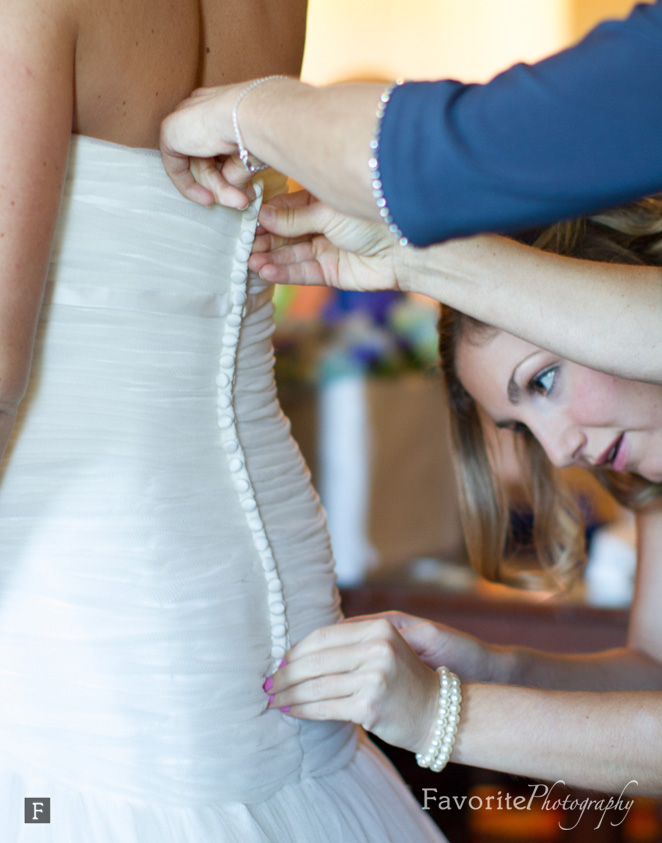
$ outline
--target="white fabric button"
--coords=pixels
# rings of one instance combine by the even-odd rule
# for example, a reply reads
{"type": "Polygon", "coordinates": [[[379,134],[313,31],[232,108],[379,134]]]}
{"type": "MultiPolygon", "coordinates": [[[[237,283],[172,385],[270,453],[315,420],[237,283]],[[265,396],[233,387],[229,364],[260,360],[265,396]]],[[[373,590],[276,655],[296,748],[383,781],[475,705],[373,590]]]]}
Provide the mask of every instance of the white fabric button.
{"type": "Polygon", "coordinates": [[[244,478],[239,477],[235,479],[235,487],[237,491],[241,494],[247,493],[250,489],[250,483],[244,478]]]}
{"type": "Polygon", "coordinates": [[[263,569],[267,572],[271,572],[275,570],[276,566],[275,560],[273,555],[269,554],[262,557],[262,563],[263,569]]]}

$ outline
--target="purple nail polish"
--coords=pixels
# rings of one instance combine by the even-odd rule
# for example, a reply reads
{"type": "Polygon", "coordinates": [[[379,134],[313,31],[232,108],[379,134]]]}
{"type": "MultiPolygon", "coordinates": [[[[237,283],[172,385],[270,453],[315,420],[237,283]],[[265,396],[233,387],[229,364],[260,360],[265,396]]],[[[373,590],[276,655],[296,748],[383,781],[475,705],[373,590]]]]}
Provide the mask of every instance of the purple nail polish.
{"type": "Polygon", "coordinates": [[[269,676],[271,677],[268,677],[263,686],[264,690],[267,692],[270,690],[273,684],[273,677],[269,676]]]}
{"type": "Polygon", "coordinates": [[[290,706],[285,706],[279,709],[282,712],[289,712],[290,708],[290,706]]]}
{"type": "Polygon", "coordinates": [[[287,665],[287,663],[285,659],[283,659],[279,666],[279,668],[282,668],[287,665]]]}

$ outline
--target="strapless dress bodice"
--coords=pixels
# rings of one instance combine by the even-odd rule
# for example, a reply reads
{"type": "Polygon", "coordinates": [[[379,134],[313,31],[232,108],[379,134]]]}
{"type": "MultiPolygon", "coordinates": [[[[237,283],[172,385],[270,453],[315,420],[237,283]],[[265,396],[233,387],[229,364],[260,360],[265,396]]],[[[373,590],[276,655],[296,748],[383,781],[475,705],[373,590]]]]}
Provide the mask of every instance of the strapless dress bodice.
{"type": "MultiPolygon", "coordinates": [[[[0,673],[5,701],[0,726],[0,752],[38,770],[47,762],[62,780],[185,803],[263,799],[291,781],[324,774],[347,763],[356,749],[354,727],[333,723],[304,723],[266,709],[265,681],[292,642],[339,617],[330,550],[321,509],[277,401],[273,375],[271,290],[246,270],[261,196],[244,212],[196,206],[179,195],[168,180],[158,154],[75,136],[35,350],[34,375],[5,465],[0,492],[0,673]]],[[[277,191],[283,181],[271,176],[263,189],[277,191]]]]}

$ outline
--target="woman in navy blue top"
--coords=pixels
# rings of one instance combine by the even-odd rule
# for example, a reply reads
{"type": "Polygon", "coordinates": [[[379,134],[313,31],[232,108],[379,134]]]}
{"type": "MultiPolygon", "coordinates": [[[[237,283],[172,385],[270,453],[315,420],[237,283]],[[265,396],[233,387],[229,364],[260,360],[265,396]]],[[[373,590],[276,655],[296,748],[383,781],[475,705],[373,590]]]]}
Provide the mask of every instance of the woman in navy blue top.
{"type": "MultiPolygon", "coordinates": [[[[518,64],[484,84],[463,84],[455,81],[413,82],[395,88],[382,116],[378,151],[369,149],[375,130],[375,113],[383,85],[355,84],[317,88],[283,77],[199,91],[165,122],[161,138],[165,164],[181,191],[198,201],[212,201],[212,193],[197,186],[188,169],[189,157],[236,154],[239,140],[260,159],[293,177],[320,199],[355,217],[378,218],[368,158],[378,158],[384,197],[396,224],[411,242],[420,246],[481,231],[506,232],[583,214],[662,190],[662,107],[662,2],[637,5],[626,20],[603,22],[576,46],[533,65],[518,64]]],[[[230,159],[221,172],[210,166],[203,181],[223,204],[241,203],[237,193],[228,192],[227,183],[244,188],[252,174],[230,159]]]]}
{"type": "MultiPolygon", "coordinates": [[[[602,23],[578,45],[532,66],[519,64],[484,85],[467,85],[452,81],[407,83],[394,89],[385,108],[381,84],[352,84],[317,88],[283,77],[200,90],[163,123],[161,143],[166,167],[181,191],[195,201],[245,207],[253,174],[235,157],[227,157],[220,171],[212,155],[236,156],[239,144],[300,182],[323,202],[353,217],[376,221],[390,212],[393,227],[415,244],[422,245],[480,231],[506,232],[586,213],[662,190],[662,1],[638,5],[626,20],[602,23]],[[369,162],[378,163],[379,186],[369,162]],[[203,156],[195,162],[193,178],[189,156],[203,156]]],[[[348,289],[383,289],[395,286],[417,290],[531,341],[538,342],[578,362],[625,377],[662,381],[662,346],[659,341],[662,307],[658,270],[631,267],[616,269],[538,253],[503,238],[490,237],[451,242],[424,250],[394,249],[364,276],[365,260],[354,262],[352,273],[331,280],[317,269],[312,275],[252,259],[265,280],[329,283],[348,289]]],[[[330,210],[306,207],[264,223],[283,236],[325,233],[345,253],[366,247],[365,233],[338,241],[339,223],[330,210]]],[[[398,242],[383,225],[373,230],[370,248],[383,254],[398,242]]],[[[277,262],[290,261],[282,249],[277,262]]]]}

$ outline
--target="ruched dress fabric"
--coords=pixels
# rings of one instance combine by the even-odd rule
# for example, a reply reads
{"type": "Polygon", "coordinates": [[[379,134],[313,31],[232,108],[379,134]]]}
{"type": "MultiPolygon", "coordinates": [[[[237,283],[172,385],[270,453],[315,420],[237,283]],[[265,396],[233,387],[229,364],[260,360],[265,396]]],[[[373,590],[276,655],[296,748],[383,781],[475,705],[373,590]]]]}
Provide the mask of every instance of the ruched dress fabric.
{"type": "Polygon", "coordinates": [[[5,460],[0,486],[0,839],[18,843],[204,843],[438,841],[442,838],[388,763],[352,724],[302,722],[268,709],[263,684],[291,642],[340,617],[331,552],[322,511],[277,400],[273,376],[271,291],[246,272],[260,197],[245,212],[199,207],[181,198],[164,173],[159,154],[74,135],[68,173],[39,327],[30,386],[5,460]],[[24,823],[24,799],[50,797],[50,824],[24,823]]]}

